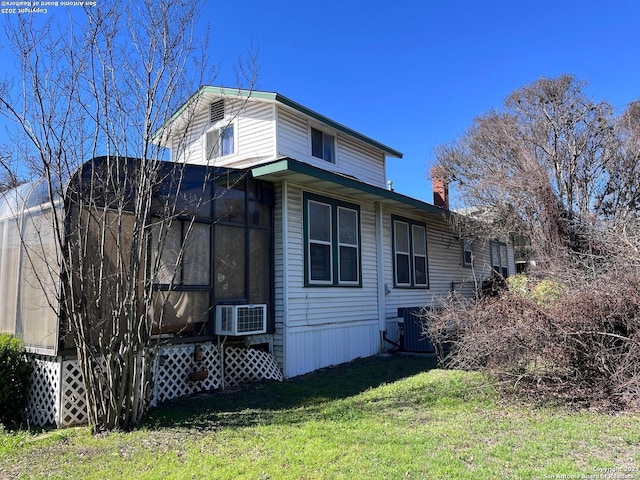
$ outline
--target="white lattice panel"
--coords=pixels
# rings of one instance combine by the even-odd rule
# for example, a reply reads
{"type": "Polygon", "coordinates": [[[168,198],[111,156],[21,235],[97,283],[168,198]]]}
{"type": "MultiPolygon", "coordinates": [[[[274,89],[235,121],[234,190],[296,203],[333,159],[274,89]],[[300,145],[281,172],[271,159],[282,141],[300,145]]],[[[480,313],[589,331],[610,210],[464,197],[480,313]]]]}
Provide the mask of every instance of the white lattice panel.
{"type": "Polygon", "coordinates": [[[222,388],[222,360],[220,349],[212,343],[204,343],[200,344],[188,344],[162,346],[159,350],[156,362],[154,378],[154,395],[151,404],[156,405],[161,402],[181,396],[214,389],[222,388]],[[206,371],[207,377],[201,380],[191,380],[189,374],[206,371]],[[201,348],[202,356],[201,360],[197,361],[194,354],[197,345],[201,348]]]}
{"type": "MultiPolygon", "coordinates": [[[[160,402],[186,395],[231,386],[231,387],[258,380],[267,379],[282,380],[282,374],[273,356],[263,351],[249,348],[231,347],[224,348],[224,384],[222,348],[211,343],[168,345],[160,348],[154,367],[154,384],[152,405],[156,405],[160,402]],[[206,372],[206,379],[190,379],[190,375],[196,372],[206,372]],[[198,361],[194,355],[197,344],[201,352],[201,357],[198,361]]],[[[62,427],[87,423],[86,394],[81,370],[77,359],[64,359],[33,355],[31,359],[33,370],[29,394],[29,422],[36,427],[54,423],[62,427]]]]}
{"type": "Polygon", "coordinates": [[[65,359],[62,364],[62,389],[60,415],[59,425],[63,427],[77,425],[86,424],[88,420],[85,385],[83,379],[79,363],[76,359],[65,359]]]}
{"type": "Polygon", "coordinates": [[[225,356],[225,387],[235,386],[254,381],[268,379],[282,381],[283,378],[282,373],[275,359],[272,354],[259,350],[234,347],[229,347],[224,350],[225,356]]]}
{"type": "Polygon", "coordinates": [[[32,355],[30,361],[32,369],[28,400],[28,418],[31,425],[36,426],[43,426],[57,423],[59,412],[59,397],[61,370],[61,363],[58,358],[38,355],[32,355]]]}

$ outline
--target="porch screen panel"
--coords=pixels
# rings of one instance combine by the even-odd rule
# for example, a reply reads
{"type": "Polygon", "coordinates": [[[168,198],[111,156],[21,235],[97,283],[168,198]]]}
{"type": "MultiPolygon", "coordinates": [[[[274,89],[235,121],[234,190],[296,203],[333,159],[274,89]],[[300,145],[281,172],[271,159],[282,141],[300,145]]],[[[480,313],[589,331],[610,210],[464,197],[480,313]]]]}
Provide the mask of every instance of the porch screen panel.
{"type": "Polygon", "coordinates": [[[57,339],[57,287],[56,280],[60,275],[57,258],[51,211],[42,212],[34,211],[25,215],[23,222],[23,245],[21,255],[19,290],[18,322],[16,329],[27,346],[45,350],[50,352],[55,350],[57,339]]]}
{"type": "Polygon", "coordinates": [[[210,297],[209,292],[199,291],[155,291],[153,297],[152,316],[154,323],[154,332],[189,333],[202,334],[207,327],[209,318],[210,306],[210,297]]]}
{"type": "Polygon", "coordinates": [[[246,194],[244,190],[244,182],[239,182],[227,189],[219,186],[216,189],[214,205],[215,205],[214,216],[217,220],[227,223],[245,224],[245,214],[246,216],[245,206],[246,194]]]}
{"type": "Polygon", "coordinates": [[[15,219],[10,218],[0,221],[0,290],[2,297],[0,303],[0,332],[6,332],[14,334],[16,327],[16,312],[18,284],[19,247],[20,243],[15,219]]]}
{"type": "Polygon", "coordinates": [[[183,267],[183,285],[210,285],[210,277],[211,225],[202,223],[193,223],[189,232],[188,230],[189,226],[185,221],[185,241],[183,267]]]}
{"type": "Polygon", "coordinates": [[[222,299],[245,298],[245,228],[218,224],[215,228],[215,250],[214,289],[216,299],[222,299]]]}
{"type": "Polygon", "coordinates": [[[178,263],[178,258],[182,243],[182,225],[180,221],[173,221],[170,226],[159,219],[153,219],[157,222],[152,231],[152,265],[156,264],[156,255],[161,252],[154,283],[163,284],[169,284],[173,283],[178,284],[181,282],[181,272],[178,263]]]}
{"type": "Polygon", "coordinates": [[[249,303],[255,304],[270,303],[271,280],[270,275],[270,242],[271,232],[262,230],[251,230],[249,238],[249,260],[250,264],[249,269],[249,303]]]}

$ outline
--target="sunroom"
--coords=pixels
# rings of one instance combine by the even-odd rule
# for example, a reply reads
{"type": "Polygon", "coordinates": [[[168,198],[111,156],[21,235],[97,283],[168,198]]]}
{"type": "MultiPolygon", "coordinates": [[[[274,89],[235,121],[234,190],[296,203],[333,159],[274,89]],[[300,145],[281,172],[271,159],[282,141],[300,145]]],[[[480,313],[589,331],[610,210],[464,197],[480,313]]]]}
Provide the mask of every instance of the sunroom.
{"type": "MultiPolygon", "coordinates": [[[[0,330],[22,337],[31,356],[34,368],[29,407],[30,423],[40,425],[55,423],[62,426],[86,422],[84,388],[64,300],[65,295],[73,295],[89,319],[104,322],[103,311],[123,307],[109,318],[125,319],[128,300],[118,301],[122,284],[113,280],[123,268],[130,268],[136,229],[142,229],[141,266],[132,272],[132,282],[138,290],[148,289],[147,302],[136,307],[150,318],[148,334],[158,351],[153,368],[152,404],[186,394],[218,388],[262,378],[281,378],[281,373],[271,354],[273,333],[273,228],[274,188],[270,182],[253,179],[248,171],[164,162],[147,162],[135,159],[99,157],[85,163],[66,180],[40,179],[0,195],[0,330]],[[139,170],[147,168],[153,172],[151,186],[140,185],[139,170]],[[62,282],[65,275],[79,276],[76,282],[62,282]],[[148,198],[136,194],[137,189],[149,188],[148,198]]],[[[101,330],[119,341],[125,334],[126,321],[117,319],[111,327],[101,330]]]]}

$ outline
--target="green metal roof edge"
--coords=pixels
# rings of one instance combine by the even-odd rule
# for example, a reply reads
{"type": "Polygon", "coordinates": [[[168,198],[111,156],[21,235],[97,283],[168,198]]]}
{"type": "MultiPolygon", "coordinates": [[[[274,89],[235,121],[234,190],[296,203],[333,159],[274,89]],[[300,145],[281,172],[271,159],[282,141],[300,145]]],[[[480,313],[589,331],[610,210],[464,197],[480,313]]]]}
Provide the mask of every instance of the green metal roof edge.
{"type": "Polygon", "coordinates": [[[341,175],[306,164],[290,158],[285,158],[266,164],[251,168],[252,176],[257,177],[288,171],[294,173],[298,173],[308,175],[318,179],[328,181],[344,187],[356,189],[365,193],[372,194],[390,200],[396,201],[401,203],[424,211],[431,214],[443,215],[448,218],[454,213],[450,211],[417,199],[392,191],[356,180],[347,176],[341,175]]]}
{"type": "Polygon", "coordinates": [[[402,153],[358,132],[308,108],[282,95],[276,93],[276,100],[282,104],[294,109],[297,111],[328,125],[333,128],[343,133],[347,134],[364,142],[384,152],[392,157],[399,158],[403,157],[402,153]]]}
{"type": "MultiPolygon", "coordinates": [[[[329,126],[362,141],[394,158],[403,158],[402,153],[333,120],[298,103],[282,95],[275,92],[270,92],[223,87],[209,86],[203,86],[196,92],[172,115],[167,123],[174,121],[187,107],[193,101],[205,93],[211,93],[219,95],[223,95],[272,101],[280,103],[329,126]]],[[[152,134],[152,138],[156,137],[162,127],[152,134]]]]}

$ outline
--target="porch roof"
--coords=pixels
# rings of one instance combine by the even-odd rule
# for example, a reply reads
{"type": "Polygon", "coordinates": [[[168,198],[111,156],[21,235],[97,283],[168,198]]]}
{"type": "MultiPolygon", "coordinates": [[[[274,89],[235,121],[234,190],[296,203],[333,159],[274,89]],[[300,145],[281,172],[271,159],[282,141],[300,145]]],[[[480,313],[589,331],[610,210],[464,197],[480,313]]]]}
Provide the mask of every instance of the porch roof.
{"type": "Polygon", "coordinates": [[[346,175],[329,171],[289,158],[283,158],[270,163],[251,168],[252,175],[256,178],[272,181],[277,180],[288,180],[323,190],[327,190],[336,185],[342,187],[341,192],[348,194],[356,194],[371,201],[376,201],[389,206],[394,206],[409,209],[415,213],[442,216],[448,218],[454,213],[450,211],[408,196],[363,182],[353,177],[346,175]]]}

